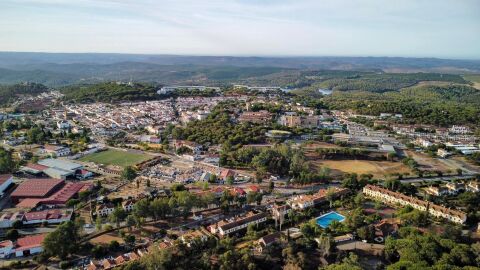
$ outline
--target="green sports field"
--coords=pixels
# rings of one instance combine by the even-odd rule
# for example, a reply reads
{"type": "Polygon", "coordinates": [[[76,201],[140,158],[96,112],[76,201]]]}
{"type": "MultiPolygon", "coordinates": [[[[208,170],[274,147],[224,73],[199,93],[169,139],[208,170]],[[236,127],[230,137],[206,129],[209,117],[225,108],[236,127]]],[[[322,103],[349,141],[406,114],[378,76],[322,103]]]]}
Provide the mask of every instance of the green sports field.
{"type": "Polygon", "coordinates": [[[90,162],[107,165],[116,165],[124,167],[128,166],[132,166],[139,163],[152,158],[152,156],[144,154],[133,153],[124,151],[109,149],[110,150],[95,153],[85,156],[80,159],[81,161],[90,162]]]}

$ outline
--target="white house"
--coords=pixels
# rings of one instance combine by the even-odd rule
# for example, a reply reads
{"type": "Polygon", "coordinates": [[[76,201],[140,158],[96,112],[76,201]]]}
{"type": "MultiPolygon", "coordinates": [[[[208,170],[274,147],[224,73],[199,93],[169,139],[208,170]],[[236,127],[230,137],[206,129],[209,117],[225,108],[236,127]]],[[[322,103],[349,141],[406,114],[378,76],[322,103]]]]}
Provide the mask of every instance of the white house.
{"type": "Polygon", "coordinates": [[[455,134],[467,134],[471,133],[471,132],[470,128],[466,126],[454,125],[449,129],[449,131],[450,133],[455,134]]]}
{"type": "Polygon", "coordinates": [[[61,129],[65,130],[70,128],[71,126],[69,122],[64,120],[60,121],[57,122],[57,126],[60,130],[61,129]]]}
{"type": "Polygon", "coordinates": [[[57,157],[67,156],[70,155],[71,152],[69,148],[67,147],[60,146],[56,145],[45,145],[43,151],[44,154],[54,155],[57,157]]]}
{"type": "Polygon", "coordinates": [[[15,254],[15,257],[22,257],[40,253],[43,252],[43,248],[42,243],[46,235],[47,234],[40,234],[36,235],[28,236],[20,238],[15,242],[8,240],[0,242],[0,258],[5,258],[15,254]]]}
{"type": "Polygon", "coordinates": [[[479,192],[480,190],[480,183],[476,181],[470,181],[466,186],[466,190],[472,192],[479,192]]]}
{"type": "Polygon", "coordinates": [[[0,228],[11,228],[15,222],[20,221],[20,222],[23,220],[24,216],[24,212],[17,212],[13,213],[11,212],[7,212],[0,216],[0,228]]]}
{"type": "Polygon", "coordinates": [[[45,222],[49,224],[59,224],[71,220],[72,214],[73,212],[68,210],[54,209],[47,210],[30,212],[24,214],[23,223],[24,225],[37,224],[41,224],[45,222]]]}
{"type": "Polygon", "coordinates": [[[7,257],[11,254],[13,253],[13,246],[14,248],[13,242],[9,240],[5,240],[0,242],[0,258],[2,258],[2,259],[7,257]]]}
{"type": "Polygon", "coordinates": [[[114,210],[114,205],[112,204],[100,204],[102,205],[97,205],[96,210],[97,217],[98,216],[107,216],[111,214],[114,210]]]}
{"type": "Polygon", "coordinates": [[[437,155],[442,158],[445,158],[451,155],[451,153],[444,149],[440,148],[437,151],[437,155]]]}
{"type": "Polygon", "coordinates": [[[183,243],[187,245],[187,247],[191,247],[191,244],[195,241],[197,241],[204,242],[208,240],[208,234],[202,230],[200,229],[201,230],[197,230],[189,232],[186,233],[181,236],[180,239],[183,243]]]}
{"type": "Polygon", "coordinates": [[[122,204],[123,209],[127,212],[129,212],[133,210],[134,208],[135,202],[133,200],[129,199],[130,200],[123,201],[122,204]]]}

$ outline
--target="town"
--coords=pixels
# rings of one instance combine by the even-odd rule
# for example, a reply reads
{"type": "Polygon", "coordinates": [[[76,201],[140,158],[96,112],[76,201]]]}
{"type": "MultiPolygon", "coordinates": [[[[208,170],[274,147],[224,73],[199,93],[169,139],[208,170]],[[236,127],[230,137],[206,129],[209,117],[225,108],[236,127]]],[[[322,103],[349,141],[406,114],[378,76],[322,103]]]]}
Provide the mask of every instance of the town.
{"type": "MultiPolygon", "coordinates": [[[[64,95],[55,91],[21,97],[10,105],[18,108],[34,101],[38,110],[31,112],[10,112],[7,107],[1,114],[2,142],[0,174],[0,257],[4,268],[32,268],[43,265],[53,269],[139,269],[150,260],[167,265],[174,265],[169,256],[186,256],[202,265],[236,265],[234,269],[249,269],[253,263],[270,264],[277,270],[283,264],[300,267],[290,269],[312,269],[313,265],[326,267],[339,261],[372,269],[382,269],[404,253],[395,241],[403,239],[423,239],[431,233],[442,235],[435,244],[443,247],[443,237],[455,241],[478,241],[480,234],[479,211],[480,179],[478,126],[463,124],[444,126],[416,124],[400,113],[360,114],[352,110],[329,109],[300,100],[287,89],[274,86],[233,85],[226,87],[192,86],[165,86],[157,88],[155,100],[112,102],[64,102],[64,95]]],[[[447,248],[460,254],[461,245],[447,248]]]]}

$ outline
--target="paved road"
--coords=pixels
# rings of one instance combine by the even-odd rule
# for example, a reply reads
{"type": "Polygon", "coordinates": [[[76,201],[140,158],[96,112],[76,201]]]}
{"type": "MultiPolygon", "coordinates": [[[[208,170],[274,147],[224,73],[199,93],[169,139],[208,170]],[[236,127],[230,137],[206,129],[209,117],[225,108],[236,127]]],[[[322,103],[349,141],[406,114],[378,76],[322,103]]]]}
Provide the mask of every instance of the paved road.
{"type": "Polygon", "coordinates": [[[36,227],[32,228],[26,228],[18,229],[18,232],[22,235],[31,235],[38,234],[49,233],[55,231],[56,227],[36,227]]]}
{"type": "Polygon", "coordinates": [[[445,181],[460,180],[464,180],[469,179],[475,176],[474,174],[465,174],[463,175],[448,176],[436,177],[416,178],[405,179],[399,180],[403,183],[415,183],[424,182],[445,181]]]}

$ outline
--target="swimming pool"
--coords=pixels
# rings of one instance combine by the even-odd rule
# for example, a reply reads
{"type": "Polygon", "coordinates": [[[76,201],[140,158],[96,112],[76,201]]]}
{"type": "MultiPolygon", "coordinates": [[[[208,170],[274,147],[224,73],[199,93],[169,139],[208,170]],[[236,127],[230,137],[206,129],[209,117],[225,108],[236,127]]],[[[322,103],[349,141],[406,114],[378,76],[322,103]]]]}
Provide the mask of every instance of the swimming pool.
{"type": "Polygon", "coordinates": [[[319,217],[316,219],[316,223],[321,227],[323,228],[327,228],[334,220],[341,222],[343,222],[345,219],[346,218],[342,215],[334,211],[333,211],[319,217]]]}

